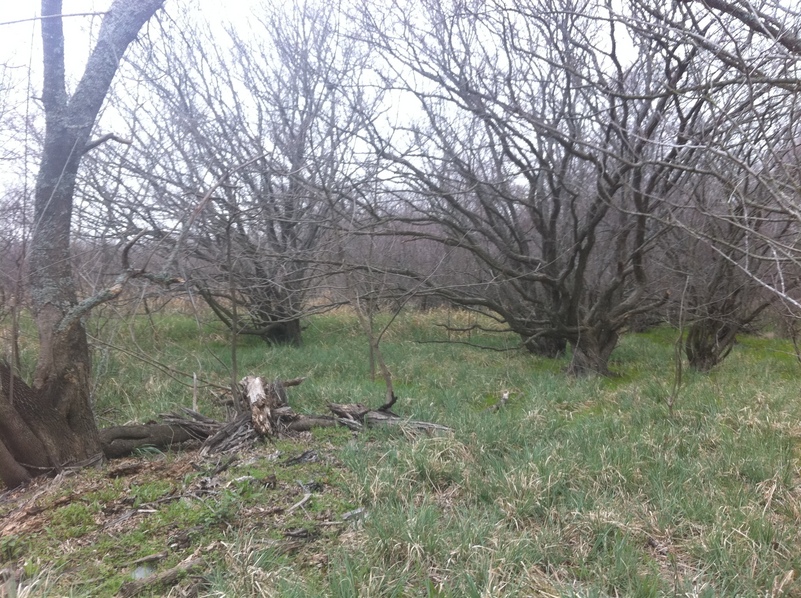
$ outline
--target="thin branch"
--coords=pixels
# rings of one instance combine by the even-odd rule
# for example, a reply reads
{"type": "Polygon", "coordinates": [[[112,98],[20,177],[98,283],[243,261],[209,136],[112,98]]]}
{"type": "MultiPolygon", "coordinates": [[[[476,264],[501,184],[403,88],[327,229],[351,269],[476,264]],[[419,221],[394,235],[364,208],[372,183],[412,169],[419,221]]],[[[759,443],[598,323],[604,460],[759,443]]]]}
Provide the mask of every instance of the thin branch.
{"type": "MultiPolygon", "coordinates": [[[[88,335],[93,343],[104,346],[128,355],[158,369],[180,384],[188,388],[192,388],[194,384],[195,375],[166,365],[150,357],[143,353],[138,353],[125,348],[102,340],[102,339],[88,335]],[[183,382],[179,376],[193,379],[192,383],[183,382]]],[[[198,377],[197,380],[207,387],[227,392],[230,391],[230,386],[224,386],[212,383],[207,380],[198,377]]]]}
{"type": "Polygon", "coordinates": [[[484,350],[499,352],[519,351],[522,347],[522,345],[517,345],[504,348],[494,347],[477,344],[465,341],[451,340],[419,340],[414,342],[417,344],[460,344],[479,349],[484,350]]]}
{"type": "Polygon", "coordinates": [[[122,138],[114,134],[109,133],[101,137],[94,140],[88,142],[82,152],[84,154],[99,146],[108,141],[112,140],[125,145],[132,145],[132,141],[127,139],[122,138]]]}
{"type": "Polygon", "coordinates": [[[112,285],[78,303],[67,312],[56,329],[60,333],[66,330],[77,320],[83,317],[96,307],[114,299],[121,294],[127,282],[135,278],[144,278],[158,284],[167,285],[185,282],[181,279],[163,274],[153,274],[131,268],[129,264],[129,252],[136,242],[144,236],[147,231],[142,231],[126,244],[122,252],[122,261],[124,270],[116,277],[112,285]]]}
{"type": "Polygon", "coordinates": [[[96,16],[105,16],[108,12],[84,12],[82,13],[58,14],[33,17],[11,21],[0,22],[0,26],[11,25],[29,22],[38,21],[56,18],[60,19],[73,17],[96,16]]]}

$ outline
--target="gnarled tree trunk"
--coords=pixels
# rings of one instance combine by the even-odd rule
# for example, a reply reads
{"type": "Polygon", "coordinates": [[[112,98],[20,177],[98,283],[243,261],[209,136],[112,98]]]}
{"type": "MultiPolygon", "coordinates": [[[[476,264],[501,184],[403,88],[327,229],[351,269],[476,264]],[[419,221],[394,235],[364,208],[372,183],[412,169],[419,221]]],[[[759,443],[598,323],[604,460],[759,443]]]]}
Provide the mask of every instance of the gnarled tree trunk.
{"type": "Polygon", "coordinates": [[[685,343],[685,350],[688,360],[689,366],[693,369],[700,372],[709,372],[729,354],[736,341],[736,335],[740,327],[736,324],[710,318],[704,318],[694,322],[690,327],[685,343]]]}
{"type": "Polygon", "coordinates": [[[102,459],[99,438],[90,401],[91,358],[82,319],[101,299],[93,298],[78,302],[70,258],[70,234],[76,176],[83,154],[101,142],[90,142],[90,135],[122,56],[141,28],[165,0],[115,0],[104,16],[96,45],[89,58],[85,71],[72,96],[68,96],[65,83],[64,50],[61,0],[41,0],[44,79],[42,97],[45,113],[45,140],[35,193],[35,216],[30,255],[30,293],[39,336],[40,353],[32,388],[12,375],[7,365],[0,370],[3,386],[0,396],[0,476],[7,486],[15,486],[35,475],[102,459]]]}
{"type": "Polygon", "coordinates": [[[233,302],[240,299],[232,292],[225,297],[226,301],[220,301],[218,296],[208,288],[197,283],[197,288],[201,296],[222,323],[232,330],[236,328],[237,334],[256,335],[269,344],[298,346],[302,345],[301,309],[296,307],[288,297],[279,297],[269,293],[267,298],[256,296],[260,293],[251,289],[237,289],[245,299],[241,304],[245,307],[243,319],[234,318],[233,302]]]}
{"type": "Polygon", "coordinates": [[[611,375],[608,366],[609,359],[618,342],[619,336],[618,332],[602,326],[598,326],[582,333],[576,341],[572,343],[573,355],[568,370],[569,374],[576,376],[592,374],[611,375]]]}
{"type": "Polygon", "coordinates": [[[261,336],[265,341],[272,344],[298,346],[302,345],[302,335],[301,322],[298,318],[280,322],[271,324],[265,328],[261,336]]]}

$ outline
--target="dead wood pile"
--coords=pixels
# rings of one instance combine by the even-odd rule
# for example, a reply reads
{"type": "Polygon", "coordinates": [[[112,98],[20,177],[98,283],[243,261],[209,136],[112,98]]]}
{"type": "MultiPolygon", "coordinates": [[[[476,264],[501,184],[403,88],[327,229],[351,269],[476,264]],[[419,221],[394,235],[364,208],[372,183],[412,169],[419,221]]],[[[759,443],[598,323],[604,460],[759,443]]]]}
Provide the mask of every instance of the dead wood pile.
{"type": "Polygon", "coordinates": [[[305,378],[269,381],[259,376],[247,376],[240,381],[237,396],[234,401],[237,412],[229,422],[220,422],[189,409],[161,416],[160,421],[146,424],[112,427],[100,431],[105,456],[110,459],[128,455],[138,449],[149,447],[163,449],[190,443],[201,443],[201,454],[226,453],[239,450],[262,438],[271,438],[310,430],[317,427],[345,426],[357,432],[365,427],[385,425],[400,426],[409,431],[429,433],[448,431],[446,426],[403,418],[390,411],[396,400],[393,393],[385,404],[375,410],[360,404],[328,404],[331,415],[309,415],[296,413],[288,403],[287,388],[301,384],[305,378]]]}

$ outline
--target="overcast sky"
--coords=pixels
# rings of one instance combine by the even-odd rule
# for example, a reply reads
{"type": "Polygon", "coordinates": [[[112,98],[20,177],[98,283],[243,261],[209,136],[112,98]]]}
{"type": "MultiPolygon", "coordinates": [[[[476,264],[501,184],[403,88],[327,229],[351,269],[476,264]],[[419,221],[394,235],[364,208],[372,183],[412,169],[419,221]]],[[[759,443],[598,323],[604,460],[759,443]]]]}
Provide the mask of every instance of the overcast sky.
{"type": "MultiPolygon", "coordinates": [[[[38,157],[28,149],[27,133],[23,133],[22,119],[27,115],[37,118],[41,107],[35,99],[41,97],[42,77],[42,66],[39,0],[0,0],[0,195],[11,185],[17,187],[23,184],[30,184],[38,157]],[[19,160],[23,153],[29,160],[19,160]],[[23,168],[22,164],[28,164],[30,168],[23,168]]],[[[83,72],[93,40],[100,27],[103,12],[111,5],[111,0],[63,0],[66,63],[68,91],[72,91],[83,72]]],[[[245,22],[259,0],[166,0],[165,7],[167,11],[186,10],[188,6],[213,24],[245,22]]]]}
{"type": "MultiPolygon", "coordinates": [[[[0,12],[0,59],[4,64],[17,68],[35,64],[41,61],[41,51],[39,23],[36,19],[40,13],[40,6],[38,0],[24,0],[13,2],[6,0],[5,5],[0,12]]],[[[98,16],[75,16],[64,19],[65,35],[65,49],[67,63],[74,65],[86,58],[91,36],[86,34],[98,28],[102,17],[98,16]]],[[[83,13],[101,13],[111,2],[99,0],[65,0],[63,9],[65,15],[83,13]]]]}
{"type": "MultiPolygon", "coordinates": [[[[40,68],[41,58],[41,48],[39,23],[36,19],[40,13],[40,2],[36,0],[2,0],[0,11],[0,64],[16,71],[15,79],[30,66],[36,74],[32,81],[32,88],[38,90],[41,86],[40,68]]],[[[63,0],[64,15],[81,15],[64,18],[65,40],[65,58],[69,76],[76,78],[82,73],[94,33],[99,29],[103,11],[111,5],[111,0],[63,0]]],[[[168,11],[190,4],[212,23],[233,22],[247,17],[258,0],[166,0],[165,7],[168,11]]]]}

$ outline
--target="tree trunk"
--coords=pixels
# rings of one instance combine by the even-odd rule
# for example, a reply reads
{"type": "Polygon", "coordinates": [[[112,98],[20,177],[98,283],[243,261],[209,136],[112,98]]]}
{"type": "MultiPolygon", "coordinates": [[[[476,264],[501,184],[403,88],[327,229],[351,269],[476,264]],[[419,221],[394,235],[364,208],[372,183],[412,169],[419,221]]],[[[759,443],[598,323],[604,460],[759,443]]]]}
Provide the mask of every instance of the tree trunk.
{"type": "Polygon", "coordinates": [[[85,71],[71,98],[66,92],[61,0],[42,0],[42,26],[44,80],[42,99],[45,112],[45,139],[36,188],[30,258],[30,295],[39,336],[40,352],[32,388],[13,375],[6,365],[0,373],[4,383],[0,397],[0,412],[3,416],[0,433],[0,476],[7,486],[15,486],[35,475],[59,470],[66,466],[79,466],[103,458],[90,399],[91,358],[82,317],[88,313],[91,302],[82,304],[77,299],[70,257],[70,236],[75,182],[82,156],[92,145],[88,139],[123,54],[144,24],[165,0],[115,0],[103,19],[97,43],[89,58],[85,71]]]}
{"type": "Polygon", "coordinates": [[[542,357],[555,358],[564,354],[566,349],[567,343],[564,338],[538,337],[523,337],[523,342],[526,349],[531,353],[542,357]]]}
{"type": "Polygon", "coordinates": [[[301,324],[300,319],[286,320],[288,321],[277,322],[269,325],[261,335],[262,339],[271,344],[283,345],[300,346],[302,341],[301,332],[301,324]]]}
{"type": "Polygon", "coordinates": [[[239,318],[234,318],[234,309],[228,307],[219,301],[215,295],[207,288],[197,284],[198,292],[222,323],[232,330],[236,327],[238,334],[253,335],[257,336],[269,344],[301,346],[302,332],[299,310],[285,309],[275,297],[270,296],[269,300],[261,299],[256,304],[243,302],[247,309],[247,316],[240,322],[239,318]]]}
{"type": "Polygon", "coordinates": [[[685,352],[687,356],[689,366],[693,369],[700,372],[709,372],[727,356],[733,347],[736,341],[737,326],[727,323],[708,318],[695,321],[690,327],[685,343],[685,352]]]}
{"type": "Polygon", "coordinates": [[[254,328],[259,331],[259,335],[265,342],[276,345],[301,346],[301,325],[299,316],[300,310],[296,309],[298,301],[292,295],[291,290],[284,295],[280,295],[268,289],[251,307],[252,316],[254,328]]]}
{"type": "Polygon", "coordinates": [[[612,375],[608,367],[609,359],[617,344],[619,336],[617,331],[601,327],[597,327],[583,332],[575,342],[571,343],[573,354],[568,370],[569,374],[575,376],[598,374],[606,376],[612,375]]]}

